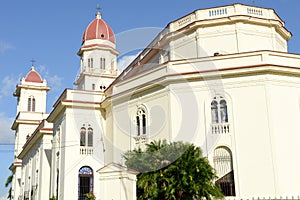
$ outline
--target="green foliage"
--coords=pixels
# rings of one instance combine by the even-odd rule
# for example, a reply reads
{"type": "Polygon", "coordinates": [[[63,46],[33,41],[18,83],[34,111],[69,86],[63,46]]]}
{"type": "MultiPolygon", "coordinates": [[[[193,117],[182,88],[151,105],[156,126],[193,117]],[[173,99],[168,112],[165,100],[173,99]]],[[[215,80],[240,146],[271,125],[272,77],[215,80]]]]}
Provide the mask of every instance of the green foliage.
{"type": "Polygon", "coordinates": [[[57,200],[57,199],[54,195],[48,200],[57,200]]]}
{"type": "MultiPolygon", "coordinates": [[[[11,174],[7,179],[5,183],[5,187],[9,187],[11,184],[13,179],[13,175],[11,174]]],[[[10,199],[12,198],[12,193],[11,195],[12,190],[11,186],[10,189],[9,189],[7,198],[10,199]]]]}
{"type": "Polygon", "coordinates": [[[85,195],[85,199],[88,200],[95,200],[96,199],[95,195],[91,192],[86,194],[85,195]]]}
{"type": "Polygon", "coordinates": [[[126,164],[128,167],[141,172],[137,177],[137,199],[177,200],[184,199],[203,198],[210,199],[213,197],[218,198],[222,198],[223,196],[218,186],[214,182],[216,175],[214,170],[210,165],[207,159],[203,157],[201,149],[191,144],[180,142],[174,142],[169,144],[165,141],[155,141],[148,144],[145,150],[138,149],[125,153],[126,164]]]}

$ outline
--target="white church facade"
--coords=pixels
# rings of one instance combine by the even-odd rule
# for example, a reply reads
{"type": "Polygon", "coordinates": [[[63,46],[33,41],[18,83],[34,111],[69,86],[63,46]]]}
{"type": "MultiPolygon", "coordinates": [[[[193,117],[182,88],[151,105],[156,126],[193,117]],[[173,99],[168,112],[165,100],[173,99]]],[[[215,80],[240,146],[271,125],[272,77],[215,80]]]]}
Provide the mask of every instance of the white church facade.
{"type": "Polygon", "coordinates": [[[227,6],[197,10],[168,24],[121,74],[117,69],[117,50],[115,36],[112,30],[99,13],[86,29],[83,35],[81,47],[78,53],[80,60],[80,73],[75,82],[77,89],[65,89],[54,105],[50,113],[46,114],[46,94],[50,89],[47,84],[33,68],[18,85],[14,95],[18,98],[17,115],[12,127],[16,132],[15,159],[10,168],[14,174],[12,193],[14,199],[48,199],[52,197],[59,199],[84,199],[84,195],[91,192],[99,199],[135,199],[135,184],[137,172],[127,169],[121,156],[126,151],[143,146],[150,141],[164,139],[171,141],[187,141],[199,146],[216,171],[219,178],[216,181],[220,186],[226,198],[251,199],[249,198],[293,199],[300,198],[300,161],[297,148],[300,144],[300,100],[300,55],[288,53],[287,43],[291,36],[284,23],[274,10],[237,4],[227,6]]]}

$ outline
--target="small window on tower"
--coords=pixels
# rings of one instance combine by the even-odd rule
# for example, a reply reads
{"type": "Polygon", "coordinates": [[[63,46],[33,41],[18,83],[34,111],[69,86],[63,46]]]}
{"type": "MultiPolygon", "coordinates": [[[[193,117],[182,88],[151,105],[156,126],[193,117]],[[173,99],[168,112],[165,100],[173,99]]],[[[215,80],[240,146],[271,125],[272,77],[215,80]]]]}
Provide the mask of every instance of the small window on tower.
{"type": "Polygon", "coordinates": [[[28,107],[27,111],[29,111],[30,113],[31,109],[31,98],[32,97],[28,98],[28,107]]]}
{"type": "Polygon", "coordinates": [[[95,84],[92,84],[92,90],[95,90],[95,84]]]}
{"type": "Polygon", "coordinates": [[[100,69],[105,69],[105,58],[101,57],[100,60],[100,69]]]}
{"type": "Polygon", "coordinates": [[[89,58],[88,61],[88,68],[93,68],[93,58],[89,58]]]}
{"type": "Polygon", "coordinates": [[[30,112],[35,112],[35,108],[36,102],[34,97],[32,96],[31,95],[28,99],[28,106],[27,111],[30,112]]]}

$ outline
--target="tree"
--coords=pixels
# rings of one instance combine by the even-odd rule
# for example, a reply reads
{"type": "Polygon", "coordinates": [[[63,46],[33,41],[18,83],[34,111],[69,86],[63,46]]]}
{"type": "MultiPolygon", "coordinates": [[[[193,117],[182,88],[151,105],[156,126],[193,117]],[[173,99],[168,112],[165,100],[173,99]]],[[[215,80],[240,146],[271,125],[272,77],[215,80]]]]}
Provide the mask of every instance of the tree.
{"type": "Polygon", "coordinates": [[[147,199],[166,200],[172,199],[176,200],[187,199],[198,199],[202,198],[211,199],[212,197],[221,198],[223,197],[221,191],[214,181],[217,178],[214,170],[210,165],[207,159],[203,157],[201,149],[191,144],[180,142],[174,142],[169,144],[165,141],[155,141],[147,144],[145,150],[137,149],[125,153],[124,157],[126,160],[125,164],[130,168],[140,172],[140,173],[137,177],[137,199],[147,199]]]}
{"type": "MultiPolygon", "coordinates": [[[[5,185],[5,187],[9,187],[11,184],[13,179],[13,175],[11,174],[7,179],[5,185]]],[[[12,189],[12,187],[9,188],[11,189],[9,189],[7,198],[10,199],[12,198],[12,193],[11,195],[12,189]]]]}

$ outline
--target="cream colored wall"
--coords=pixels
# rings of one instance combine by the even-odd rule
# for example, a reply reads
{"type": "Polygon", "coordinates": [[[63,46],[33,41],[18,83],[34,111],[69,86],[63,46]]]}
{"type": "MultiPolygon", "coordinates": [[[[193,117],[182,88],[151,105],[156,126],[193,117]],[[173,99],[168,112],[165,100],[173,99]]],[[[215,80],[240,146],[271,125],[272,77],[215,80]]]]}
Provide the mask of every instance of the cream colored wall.
{"type": "Polygon", "coordinates": [[[234,130],[235,143],[231,145],[233,153],[233,158],[236,165],[235,172],[237,184],[236,186],[237,190],[237,194],[243,197],[264,196],[274,195],[274,174],[272,170],[273,163],[272,162],[272,154],[270,150],[269,135],[270,128],[268,123],[268,117],[267,98],[266,100],[264,77],[258,77],[256,78],[242,78],[242,80],[237,80],[237,84],[226,90],[232,99],[233,111],[233,119],[232,123],[234,130]]]}
{"type": "Polygon", "coordinates": [[[170,100],[172,111],[170,122],[173,125],[171,129],[175,140],[179,138],[192,142],[199,146],[203,149],[204,155],[208,155],[210,161],[213,166],[213,152],[216,147],[221,146],[227,146],[232,152],[237,196],[245,198],[251,198],[257,196],[263,197],[274,196],[294,196],[299,195],[296,188],[300,188],[297,182],[299,174],[296,169],[299,167],[299,159],[296,159],[297,155],[296,149],[299,144],[297,127],[293,126],[300,119],[299,106],[299,80],[285,77],[274,77],[275,83],[267,81],[269,76],[263,76],[223,79],[222,82],[224,91],[219,90],[219,94],[223,92],[228,104],[229,121],[231,129],[231,134],[213,135],[210,130],[211,115],[210,114],[210,100],[214,92],[213,88],[205,88],[205,83],[198,82],[194,83],[176,84],[172,84],[172,97],[170,100]],[[292,83],[284,84],[281,82],[290,80],[295,81],[292,83]],[[180,130],[185,133],[180,137],[176,134],[181,133],[180,130]],[[183,117],[188,117],[189,121],[184,122],[183,117]],[[291,136],[286,138],[286,130],[291,136]],[[184,105],[189,105],[186,109],[184,105]],[[272,122],[275,118],[277,122],[272,122]],[[287,184],[288,181],[291,185],[287,184]]]}
{"type": "Polygon", "coordinates": [[[82,67],[88,68],[88,58],[93,58],[93,68],[98,69],[100,69],[100,58],[105,58],[105,69],[110,69],[115,70],[116,68],[116,55],[112,54],[111,52],[107,50],[106,50],[94,49],[89,51],[89,50],[84,52],[83,55],[83,63],[82,67]],[[113,64],[112,66],[112,61],[114,61],[113,64]]]}
{"type": "Polygon", "coordinates": [[[116,70],[116,68],[117,58],[115,54],[108,50],[98,49],[93,49],[89,50],[85,50],[83,53],[81,63],[81,68],[80,72],[81,74],[85,74],[83,78],[75,84],[79,85],[78,86],[78,89],[85,90],[93,90],[92,88],[92,84],[95,84],[95,90],[100,91],[105,91],[101,89],[100,90],[100,86],[104,86],[107,88],[112,82],[118,74],[116,70]],[[100,58],[104,58],[105,60],[105,69],[101,69],[100,66],[100,58]],[[88,65],[88,60],[89,58],[93,58],[93,68],[89,68],[88,65]]]}
{"type": "Polygon", "coordinates": [[[287,52],[287,42],[277,33],[273,27],[264,26],[251,24],[243,22],[231,23],[214,26],[204,27],[205,28],[200,27],[191,33],[184,33],[177,38],[172,42],[171,52],[173,56],[172,60],[177,60],[201,57],[212,56],[216,53],[223,54],[233,54],[243,52],[262,50],[270,50],[287,52]]]}
{"type": "Polygon", "coordinates": [[[37,90],[29,89],[22,89],[20,93],[21,99],[20,97],[19,107],[19,111],[25,111],[26,113],[28,106],[28,99],[31,95],[32,96],[34,97],[36,101],[35,106],[35,112],[39,112],[44,113],[46,112],[46,95],[47,95],[46,91],[37,90]]]}
{"type": "Polygon", "coordinates": [[[300,173],[298,169],[300,168],[300,160],[297,154],[300,143],[300,138],[299,134],[300,130],[299,124],[300,116],[299,108],[300,82],[298,78],[284,77],[273,76],[269,78],[273,81],[266,88],[269,98],[269,114],[271,130],[272,133],[271,138],[272,150],[274,167],[276,186],[276,191],[279,195],[288,194],[295,196],[299,195],[299,189],[300,185],[299,183],[300,173]]]}
{"type": "Polygon", "coordinates": [[[99,110],[85,109],[76,108],[67,108],[65,112],[61,114],[65,116],[65,123],[62,127],[60,135],[61,135],[60,150],[60,170],[59,193],[59,197],[63,199],[78,199],[78,173],[80,168],[84,166],[88,166],[93,169],[94,177],[94,193],[97,197],[99,188],[98,175],[96,172],[99,169],[104,166],[104,161],[102,135],[103,134],[102,125],[98,122],[100,122],[100,114],[99,110]],[[86,124],[89,123],[93,129],[93,155],[80,154],[80,130],[83,124],[86,124]]]}
{"type": "Polygon", "coordinates": [[[35,199],[49,199],[50,178],[49,174],[51,170],[50,169],[51,159],[49,164],[45,151],[50,150],[52,146],[51,142],[52,138],[52,135],[45,135],[39,140],[38,140],[28,152],[22,161],[23,161],[22,166],[22,180],[21,184],[22,186],[20,195],[23,195],[25,191],[29,191],[29,197],[33,186],[38,186],[33,190],[33,195],[35,199]]]}
{"type": "Polygon", "coordinates": [[[111,113],[107,111],[106,121],[107,133],[107,138],[112,144],[110,151],[113,151],[113,158],[108,161],[112,162],[121,163],[125,161],[122,158],[122,154],[127,151],[138,147],[133,137],[137,136],[136,127],[136,119],[135,119],[138,106],[143,106],[146,108],[147,116],[147,132],[148,134],[147,141],[156,140],[162,137],[167,138],[171,137],[168,135],[169,129],[169,121],[166,119],[169,115],[169,106],[168,93],[165,88],[158,88],[160,89],[155,89],[150,93],[138,94],[138,95],[133,92],[129,92],[124,95],[121,100],[113,100],[111,105],[111,113]]]}
{"type": "MultiPolygon", "coordinates": [[[[217,80],[184,80],[180,75],[175,79],[183,81],[166,86],[161,92],[150,91],[146,94],[134,95],[126,94],[123,102],[119,102],[112,97],[113,105],[112,113],[118,118],[111,118],[106,122],[113,123],[113,140],[119,149],[128,150],[131,142],[127,133],[134,132],[134,124],[130,116],[134,115],[138,104],[143,104],[151,112],[149,119],[151,123],[150,130],[150,141],[159,139],[191,141],[203,149],[203,154],[208,157],[213,166],[213,153],[216,148],[222,146],[228,147],[232,153],[237,197],[245,198],[260,197],[271,197],[299,195],[296,188],[300,188],[297,182],[300,173],[296,172],[300,162],[297,156],[298,136],[296,123],[300,120],[299,105],[299,79],[282,76],[257,75],[255,76],[234,76],[217,80]],[[210,103],[215,94],[220,94],[226,98],[228,109],[230,129],[230,134],[211,134],[211,118],[210,103]],[[164,127],[154,135],[152,127],[164,127]],[[122,130],[117,123],[122,119],[122,130]],[[292,186],[286,186],[288,182],[292,182],[292,186]],[[285,137],[287,130],[290,137],[285,137]]],[[[147,80],[147,76],[142,79],[134,79],[129,85],[140,80],[147,80]]],[[[113,157],[117,158],[120,152],[113,157]]]]}

